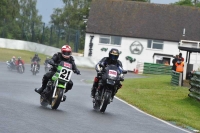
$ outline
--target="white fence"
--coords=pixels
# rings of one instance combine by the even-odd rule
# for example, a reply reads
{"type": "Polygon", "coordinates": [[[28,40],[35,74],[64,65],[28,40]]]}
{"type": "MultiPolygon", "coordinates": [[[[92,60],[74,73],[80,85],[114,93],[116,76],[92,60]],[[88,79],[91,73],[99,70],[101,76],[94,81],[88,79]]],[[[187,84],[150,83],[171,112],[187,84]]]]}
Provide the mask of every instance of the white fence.
{"type": "MultiPolygon", "coordinates": [[[[0,48],[14,49],[19,50],[25,50],[40,53],[50,56],[53,56],[53,54],[60,51],[60,49],[58,48],[53,47],[40,44],[32,42],[23,41],[19,40],[15,40],[9,39],[0,38],[0,48]]],[[[94,68],[96,63],[98,62],[98,60],[93,58],[87,57],[82,57],[83,55],[76,53],[72,53],[73,56],[77,65],[77,66],[88,67],[94,68]]]]}

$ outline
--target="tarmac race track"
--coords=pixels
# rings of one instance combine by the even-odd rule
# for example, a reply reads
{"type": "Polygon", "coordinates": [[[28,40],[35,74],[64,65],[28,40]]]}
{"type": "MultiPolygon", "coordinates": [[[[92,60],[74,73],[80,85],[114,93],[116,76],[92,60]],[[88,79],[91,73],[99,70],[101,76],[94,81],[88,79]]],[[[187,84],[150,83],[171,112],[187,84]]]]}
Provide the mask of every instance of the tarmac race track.
{"type": "MultiPolygon", "coordinates": [[[[30,71],[30,65],[26,65],[25,73],[21,74],[14,72],[9,72],[6,67],[6,63],[1,62],[0,65],[0,133],[184,133],[188,131],[161,121],[148,115],[143,113],[119,100],[115,98],[113,103],[109,104],[104,114],[97,111],[93,110],[92,104],[92,100],[90,97],[90,92],[92,84],[89,84],[82,81],[85,79],[92,80],[97,73],[92,69],[80,68],[81,75],[72,74],[72,80],[74,83],[73,89],[66,93],[67,98],[66,101],[61,103],[57,110],[52,110],[49,105],[47,108],[41,106],[39,102],[39,94],[35,93],[34,88],[41,86],[41,80],[43,76],[44,72],[44,66],[41,66],[40,72],[34,77],[30,71]]],[[[126,77],[138,78],[140,76],[129,73],[126,77]]]]}

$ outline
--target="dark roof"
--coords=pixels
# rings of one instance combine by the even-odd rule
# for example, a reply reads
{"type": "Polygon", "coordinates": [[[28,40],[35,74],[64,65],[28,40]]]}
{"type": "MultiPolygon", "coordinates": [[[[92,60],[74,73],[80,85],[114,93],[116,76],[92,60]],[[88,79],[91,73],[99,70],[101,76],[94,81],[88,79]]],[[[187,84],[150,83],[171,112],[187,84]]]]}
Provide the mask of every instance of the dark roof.
{"type": "Polygon", "coordinates": [[[196,52],[200,53],[200,49],[198,48],[193,48],[181,46],[178,46],[178,49],[184,51],[192,52],[196,52]]]}
{"type": "Polygon", "coordinates": [[[162,56],[174,57],[172,56],[174,55],[166,54],[158,53],[154,53],[153,55],[153,59],[155,55],[162,56]]]}
{"type": "Polygon", "coordinates": [[[144,2],[125,1],[101,0],[97,0],[92,2],[90,10],[88,19],[86,32],[89,33],[100,34],[121,36],[139,38],[156,39],[160,40],[177,41],[177,42],[183,39],[186,40],[191,40],[200,41],[200,9],[195,7],[182,6],[174,5],[156,4],[144,2]],[[184,27],[185,29],[185,37],[182,36],[184,27]]]}

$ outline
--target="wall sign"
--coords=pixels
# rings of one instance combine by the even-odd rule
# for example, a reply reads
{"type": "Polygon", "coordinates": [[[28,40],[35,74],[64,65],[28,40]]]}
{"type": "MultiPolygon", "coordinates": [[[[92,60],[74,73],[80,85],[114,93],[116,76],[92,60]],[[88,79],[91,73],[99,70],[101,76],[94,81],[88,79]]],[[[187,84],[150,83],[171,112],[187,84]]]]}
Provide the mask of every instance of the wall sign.
{"type": "Polygon", "coordinates": [[[128,59],[130,63],[137,61],[135,60],[137,59],[130,57],[132,56],[127,56],[125,57],[127,61],[128,59]]]}
{"type": "Polygon", "coordinates": [[[107,48],[103,48],[105,47],[101,48],[101,51],[105,51],[105,52],[109,49],[107,48]]]}
{"type": "Polygon", "coordinates": [[[136,54],[140,55],[141,54],[143,50],[143,46],[140,42],[136,41],[134,41],[130,46],[130,51],[132,54],[136,54]]]}

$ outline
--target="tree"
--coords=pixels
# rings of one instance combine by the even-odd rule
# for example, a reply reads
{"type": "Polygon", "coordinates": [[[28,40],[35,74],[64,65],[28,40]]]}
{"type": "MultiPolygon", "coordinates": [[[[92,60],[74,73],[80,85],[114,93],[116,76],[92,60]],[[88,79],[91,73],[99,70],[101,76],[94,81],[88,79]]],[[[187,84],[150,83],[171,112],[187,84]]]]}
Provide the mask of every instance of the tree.
{"type": "Polygon", "coordinates": [[[195,6],[200,7],[200,3],[199,0],[180,0],[177,2],[171,4],[178,5],[191,6],[195,6]]]}
{"type": "Polygon", "coordinates": [[[20,22],[20,26],[22,30],[22,39],[25,39],[37,42],[40,40],[42,32],[42,28],[43,24],[41,20],[42,18],[42,16],[38,15],[38,9],[37,11],[36,6],[37,0],[19,0],[20,8],[20,16],[19,20],[20,22]]]}
{"type": "Polygon", "coordinates": [[[18,35],[16,33],[18,32],[19,28],[17,22],[19,14],[20,9],[19,5],[18,0],[1,0],[0,3],[0,19],[1,17],[0,22],[0,36],[6,38],[13,38],[18,35]]]}

